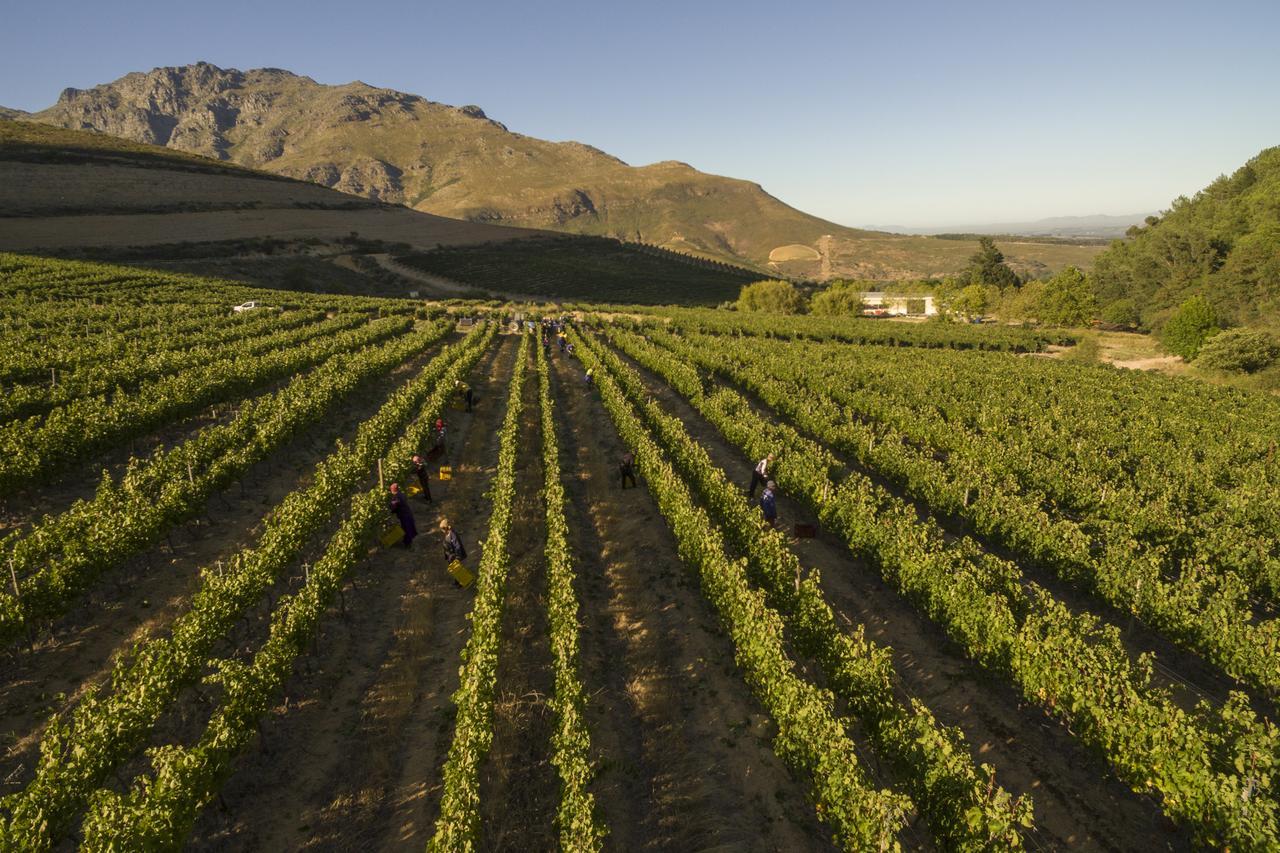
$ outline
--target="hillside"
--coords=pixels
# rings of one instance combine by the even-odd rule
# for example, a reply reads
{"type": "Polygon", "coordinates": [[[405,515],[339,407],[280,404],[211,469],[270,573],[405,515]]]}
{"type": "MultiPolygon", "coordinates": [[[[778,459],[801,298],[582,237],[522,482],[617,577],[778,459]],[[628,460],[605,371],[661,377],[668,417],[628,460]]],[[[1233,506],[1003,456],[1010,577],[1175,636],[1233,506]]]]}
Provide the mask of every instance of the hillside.
{"type": "Polygon", "coordinates": [[[403,242],[423,248],[525,237],[529,231],[463,222],[417,212],[206,157],[94,133],[64,130],[23,121],[0,122],[0,216],[6,220],[0,235],[0,250],[21,250],[215,241],[264,237],[331,240],[356,232],[371,239],[403,242]]]}
{"type": "Polygon", "coordinates": [[[0,125],[0,250],[43,251],[93,258],[131,261],[183,271],[214,274],[285,288],[396,295],[412,290],[443,295],[532,292],[545,296],[711,304],[734,297],[740,285],[758,274],[652,248],[620,244],[616,240],[564,235],[447,218],[332,190],[306,182],[194,154],[107,135],[11,120],[0,125]],[[432,284],[393,274],[356,256],[373,250],[411,252],[430,266],[434,255],[470,246],[469,265],[439,272],[452,280],[432,284]],[[555,240],[535,240],[527,251],[510,247],[541,235],[555,240]],[[537,280],[533,272],[551,270],[562,278],[537,280]]]}
{"type": "Polygon", "coordinates": [[[1092,275],[1101,303],[1123,298],[1134,299],[1147,322],[1157,321],[1188,297],[1197,293],[1207,297],[1225,319],[1242,324],[1274,319],[1280,312],[1280,146],[1264,150],[1230,176],[1223,175],[1191,198],[1177,197],[1167,211],[1130,230],[1131,239],[1113,243],[1098,259],[1092,275]]]}
{"type": "MultiPolygon", "coordinates": [[[[945,273],[958,269],[975,246],[851,229],[796,210],[752,182],[711,175],[674,160],[636,167],[579,142],[550,142],[512,132],[475,106],[452,107],[409,94],[359,83],[331,86],[280,69],[226,70],[200,63],[133,74],[88,90],[65,89],[56,105],[33,115],[34,120],[70,128],[87,129],[200,154],[318,183],[330,188],[439,215],[480,222],[616,237],[803,277],[851,276],[892,280],[945,273]]],[[[1012,266],[1023,272],[1037,274],[1071,263],[1087,267],[1097,248],[1048,246],[1027,242],[1004,247],[1012,266]]]]}

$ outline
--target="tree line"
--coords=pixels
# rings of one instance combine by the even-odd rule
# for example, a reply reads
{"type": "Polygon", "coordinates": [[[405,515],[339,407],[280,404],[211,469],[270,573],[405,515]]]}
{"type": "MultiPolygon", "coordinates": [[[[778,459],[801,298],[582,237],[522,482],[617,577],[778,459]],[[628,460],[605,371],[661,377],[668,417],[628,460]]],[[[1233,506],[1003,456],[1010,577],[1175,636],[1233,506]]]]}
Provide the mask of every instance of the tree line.
{"type": "MultiPolygon", "coordinates": [[[[1169,351],[1210,370],[1253,373],[1280,360],[1280,344],[1270,330],[1280,329],[1280,146],[1263,151],[1230,177],[1221,177],[1191,199],[1181,197],[1160,217],[1152,216],[1100,254],[1090,273],[1070,265],[1047,279],[1023,279],[1009,267],[991,236],[978,237],[979,246],[962,271],[944,278],[895,286],[895,292],[933,295],[942,319],[997,318],[1006,322],[1069,327],[1098,326],[1105,329],[1154,332],[1169,351]]],[[[863,314],[862,292],[882,289],[876,282],[838,281],[809,290],[781,281],[764,281],[745,286],[735,308],[780,313],[811,313],[831,316],[863,314]]]]}

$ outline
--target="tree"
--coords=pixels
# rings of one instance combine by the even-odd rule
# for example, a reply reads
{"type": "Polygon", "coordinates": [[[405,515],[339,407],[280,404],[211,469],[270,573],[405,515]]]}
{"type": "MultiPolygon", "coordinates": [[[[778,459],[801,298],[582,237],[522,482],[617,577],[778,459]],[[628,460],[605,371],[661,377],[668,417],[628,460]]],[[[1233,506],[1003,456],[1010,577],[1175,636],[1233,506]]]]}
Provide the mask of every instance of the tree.
{"type": "Polygon", "coordinates": [[[823,316],[838,316],[861,315],[863,307],[860,288],[856,282],[837,282],[814,295],[810,302],[810,313],[823,316]]]}
{"type": "Polygon", "coordinates": [[[1265,331],[1241,329],[1230,329],[1215,335],[1203,344],[1195,361],[1196,366],[1220,371],[1251,373],[1269,366],[1280,356],[1280,345],[1265,331]]]}
{"type": "Polygon", "coordinates": [[[1026,322],[1040,322],[1040,303],[1047,286],[1047,282],[1040,280],[1033,280],[1016,289],[1010,289],[1004,292],[995,313],[1005,319],[1026,322]]]}
{"type": "Polygon", "coordinates": [[[985,236],[979,238],[979,249],[970,257],[967,269],[969,283],[991,285],[1001,288],[1019,286],[1020,282],[1016,274],[1004,262],[1004,256],[996,247],[991,237],[985,236]]]}
{"type": "Polygon", "coordinates": [[[737,304],[738,310],[788,314],[797,314],[803,311],[805,303],[804,298],[798,289],[789,282],[778,280],[762,280],[743,286],[737,304]]]}
{"type": "Polygon", "coordinates": [[[1084,273],[1075,266],[1068,266],[1047,282],[1036,306],[1037,317],[1042,323],[1061,326],[1076,326],[1087,325],[1093,318],[1097,309],[1096,298],[1084,273]]]}
{"type": "Polygon", "coordinates": [[[1135,328],[1140,324],[1141,320],[1136,304],[1132,299],[1122,298],[1112,302],[1103,308],[1101,315],[1103,323],[1113,326],[1131,329],[1135,328]]]}
{"type": "Polygon", "coordinates": [[[968,317],[977,317],[986,313],[993,302],[992,294],[990,289],[980,284],[971,284],[961,289],[959,293],[949,306],[952,311],[968,317]]]}
{"type": "Polygon", "coordinates": [[[1185,300],[1166,323],[1161,332],[1161,339],[1168,349],[1189,361],[1195,358],[1206,341],[1220,330],[1217,317],[1213,308],[1205,297],[1197,295],[1185,300]]]}

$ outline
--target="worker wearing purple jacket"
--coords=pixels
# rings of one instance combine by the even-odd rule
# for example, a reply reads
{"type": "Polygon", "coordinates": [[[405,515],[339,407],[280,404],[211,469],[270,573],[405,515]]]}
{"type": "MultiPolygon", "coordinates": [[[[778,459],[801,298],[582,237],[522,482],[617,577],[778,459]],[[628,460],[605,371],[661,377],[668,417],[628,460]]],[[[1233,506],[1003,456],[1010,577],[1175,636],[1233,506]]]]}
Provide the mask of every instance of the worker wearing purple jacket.
{"type": "Polygon", "coordinates": [[[768,481],[765,489],[760,500],[760,507],[766,521],[770,527],[775,527],[777,520],[776,491],[776,484],[772,481],[768,481]]]}
{"type": "Polygon", "coordinates": [[[396,516],[404,533],[403,545],[406,549],[410,548],[413,538],[417,535],[416,524],[411,510],[405,496],[400,489],[398,483],[392,483],[389,488],[390,497],[389,504],[389,511],[396,516]]]}

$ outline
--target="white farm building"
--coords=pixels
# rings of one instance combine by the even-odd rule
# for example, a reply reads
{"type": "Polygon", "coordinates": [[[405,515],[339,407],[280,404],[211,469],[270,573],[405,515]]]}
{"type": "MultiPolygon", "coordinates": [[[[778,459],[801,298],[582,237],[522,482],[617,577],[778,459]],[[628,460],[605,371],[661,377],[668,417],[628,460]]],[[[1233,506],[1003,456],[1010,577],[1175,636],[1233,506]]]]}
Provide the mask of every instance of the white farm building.
{"type": "Polygon", "coordinates": [[[932,316],[938,314],[933,295],[898,295],[882,292],[861,292],[860,296],[864,314],[896,316],[932,316]]]}

